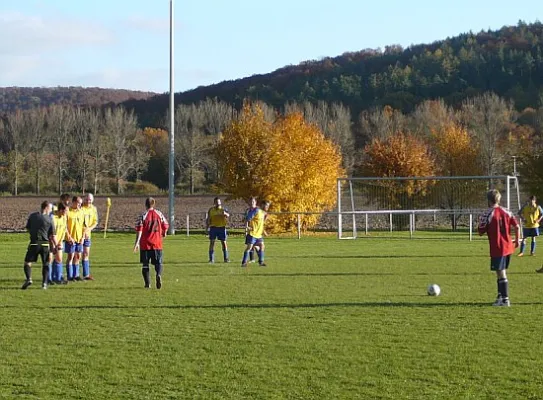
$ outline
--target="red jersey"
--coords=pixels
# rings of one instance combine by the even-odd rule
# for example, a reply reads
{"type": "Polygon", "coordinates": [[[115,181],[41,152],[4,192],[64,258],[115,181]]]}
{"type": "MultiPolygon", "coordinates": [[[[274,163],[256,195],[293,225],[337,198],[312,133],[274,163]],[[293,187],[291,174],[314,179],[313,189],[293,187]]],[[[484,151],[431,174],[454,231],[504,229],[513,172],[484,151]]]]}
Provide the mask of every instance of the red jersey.
{"type": "Polygon", "coordinates": [[[169,225],[163,214],[159,211],[151,208],[138,217],[135,228],[137,232],[142,232],[140,243],[140,250],[162,250],[163,242],[163,238],[166,234],[169,225]]]}
{"type": "Polygon", "coordinates": [[[478,231],[481,235],[485,233],[487,234],[489,240],[490,250],[490,256],[495,257],[506,256],[514,253],[514,244],[511,235],[511,226],[515,227],[518,226],[518,222],[511,212],[502,207],[499,206],[491,208],[484,213],[479,222],[478,231]]]}

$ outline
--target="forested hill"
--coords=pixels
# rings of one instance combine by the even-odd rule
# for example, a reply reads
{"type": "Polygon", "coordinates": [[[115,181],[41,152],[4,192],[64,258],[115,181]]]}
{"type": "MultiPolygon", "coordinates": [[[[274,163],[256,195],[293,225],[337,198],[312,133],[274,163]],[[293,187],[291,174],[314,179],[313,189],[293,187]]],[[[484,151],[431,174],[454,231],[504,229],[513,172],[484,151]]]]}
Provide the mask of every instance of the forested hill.
{"type": "MultiPolygon", "coordinates": [[[[405,49],[396,45],[388,46],[383,50],[368,49],[284,67],[268,74],[258,75],[198,88],[177,95],[177,101],[191,103],[214,97],[238,106],[246,98],[261,100],[276,107],[281,107],[288,101],[312,101],[341,102],[350,107],[353,115],[371,107],[388,105],[406,112],[412,111],[417,104],[427,99],[442,98],[451,105],[457,105],[466,98],[488,91],[494,91],[499,95],[513,100],[517,109],[539,106],[543,98],[543,23],[527,24],[520,22],[515,26],[508,26],[498,30],[464,34],[429,44],[414,45],[405,49]]],[[[167,95],[161,95],[145,101],[128,101],[126,106],[135,107],[142,120],[152,122],[158,114],[163,116],[168,104],[167,95]]]]}
{"type": "Polygon", "coordinates": [[[156,93],[115,89],[72,87],[54,87],[50,88],[44,87],[4,87],[0,89],[0,112],[5,111],[12,111],[18,109],[27,109],[39,106],[48,106],[54,104],[88,105],[95,106],[99,106],[110,103],[118,104],[131,99],[137,100],[146,99],[157,94],[156,93]]]}

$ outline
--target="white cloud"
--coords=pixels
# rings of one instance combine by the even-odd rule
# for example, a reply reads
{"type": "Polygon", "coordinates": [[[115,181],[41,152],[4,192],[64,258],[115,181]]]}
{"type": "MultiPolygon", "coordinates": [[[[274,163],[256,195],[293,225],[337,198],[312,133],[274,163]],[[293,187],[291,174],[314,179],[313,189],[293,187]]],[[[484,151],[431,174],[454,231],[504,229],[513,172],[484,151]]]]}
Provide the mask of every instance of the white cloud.
{"type": "Polygon", "coordinates": [[[47,19],[43,17],[26,15],[18,12],[0,12],[0,37],[4,38],[0,42],[0,55],[27,55],[55,50],[67,50],[71,48],[85,46],[102,46],[111,44],[115,41],[112,32],[102,25],[83,20],[79,20],[72,18],[58,18],[47,19]]]}

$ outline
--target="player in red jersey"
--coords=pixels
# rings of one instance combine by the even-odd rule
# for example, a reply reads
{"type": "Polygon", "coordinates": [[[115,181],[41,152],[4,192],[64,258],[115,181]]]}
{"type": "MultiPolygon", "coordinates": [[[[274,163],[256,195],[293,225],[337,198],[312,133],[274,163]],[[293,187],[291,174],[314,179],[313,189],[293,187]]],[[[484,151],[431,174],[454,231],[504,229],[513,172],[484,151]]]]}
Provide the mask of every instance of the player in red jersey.
{"type": "Polygon", "coordinates": [[[156,203],[154,198],[150,197],[145,200],[146,211],[138,217],[135,228],[137,233],[136,239],[134,247],[134,252],[140,251],[140,261],[142,264],[142,273],[144,280],[145,288],[150,288],[150,277],[149,264],[154,264],[156,275],[156,288],[160,289],[162,285],[163,255],[163,237],[166,236],[169,225],[166,219],[162,213],[154,208],[156,203]]]}
{"type": "Polygon", "coordinates": [[[497,277],[498,296],[493,306],[510,306],[508,290],[508,282],[506,272],[509,266],[511,254],[514,254],[514,249],[518,247],[520,242],[520,227],[518,222],[512,213],[499,205],[501,195],[498,190],[493,189],[487,192],[487,196],[488,204],[490,208],[480,217],[478,229],[479,235],[487,234],[489,241],[491,264],[491,270],[496,271],[497,277]],[[513,227],[515,232],[514,242],[511,237],[511,227],[513,227]]]}

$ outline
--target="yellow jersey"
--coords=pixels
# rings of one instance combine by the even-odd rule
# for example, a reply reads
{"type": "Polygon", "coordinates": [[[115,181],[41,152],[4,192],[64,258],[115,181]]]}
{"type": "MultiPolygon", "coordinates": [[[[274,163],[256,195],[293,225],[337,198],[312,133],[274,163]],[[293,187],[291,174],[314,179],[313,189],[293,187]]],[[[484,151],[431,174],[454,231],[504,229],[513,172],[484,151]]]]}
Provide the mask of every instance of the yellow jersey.
{"type": "Polygon", "coordinates": [[[258,239],[262,238],[264,230],[264,226],[266,217],[266,212],[258,208],[257,209],[249,211],[247,215],[248,234],[254,238],[258,239]]]}
{"type": "Polygon", "coordinates": [[[53,216],[53,222],[55,226],[56,232],[57,241],[59,244],[64,241],[66,237],[67,221],[67,217],[66,215],[60,216],[55,213],[53,216]]]}
{"type": "Polygon", "coordinates": [[[213,207],[209,209],[207,216],[208,221],[208,225],[211,227],[226,227],[227,221],[227,217],[225,214],[225,209],[221,207],[213,207]]]}
{"type": "Polygon", "coordinates": [[[67,228],[69,233],[76,243],[81,243],[83,239],[84,228],[85,222],[85,216],[82,209],[75,209],[69,208],[67,212],[67,228]]]}
{"type": "Polygon", "coordinates": [[[519,213],[519,214],[523,220],[525,228],[537,228],[540,226],[539,221],[543,215],[543,211],[540,205],[536,205],[534,206],[530,203],[523,206],[519,213]]]}
{"type": "MultiPolygon", "coordinates": [[[[93,205],[91,204],[86,206],[82,206],[81,210],[83,211],[84,217],[84,226],[87,228],[98,225],[98,217],[97,208],[93,205]]],[[[91,236],[91,231],[89,231],[88,235],[89,240],[91,236]]]]}

